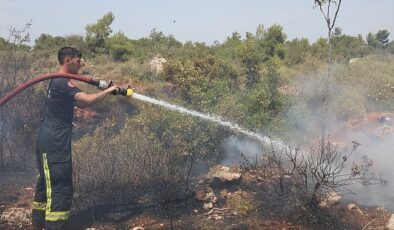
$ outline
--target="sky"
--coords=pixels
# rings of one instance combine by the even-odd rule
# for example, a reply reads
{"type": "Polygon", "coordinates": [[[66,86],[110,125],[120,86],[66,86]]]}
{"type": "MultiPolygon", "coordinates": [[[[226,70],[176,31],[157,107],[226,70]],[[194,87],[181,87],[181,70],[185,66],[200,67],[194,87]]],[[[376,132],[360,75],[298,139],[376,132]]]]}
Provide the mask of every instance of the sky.
{"type": "MultiPolygon", "coordinates": [[[[87,24],[92,24],[109,12],[115,14],[115,19],[111,27],[114,32],[123,31],[130,39],[137,39],[148,36],[154,27],[166,35],[172,35],[178,40],[182,42],[190,41],[211,44],[216,41],[222,43],[234,32],[238,32],[244,38],[246,32],[255,32],[258,25],[262,24],[266,28],[276,23],[282,26],[290,41],[295,38],[308,38],[312,43],[320,37],[326,37],[327,28],[321,12],[313,6],[314,0],[197,0],[107,0],[72,0],[64,1],[42,0],[0,0],[0,37],[8,38],[10,26],[21,30],[26,23],[31,21],[32,25],[29,31],[32,41],[44,33],[54,36],[85,35],[85,28],[87,24]]],[[[394,33],[394,17],[391,13],[394,9],[394,0],[343,0],[337,21],[336,26],[341,28],[343,33],[354,36],[361,34],[364,38],[370,32],[375,33],[379,30],[386,29],[392,34],[389,38],[393,41],[394,33]]]]}

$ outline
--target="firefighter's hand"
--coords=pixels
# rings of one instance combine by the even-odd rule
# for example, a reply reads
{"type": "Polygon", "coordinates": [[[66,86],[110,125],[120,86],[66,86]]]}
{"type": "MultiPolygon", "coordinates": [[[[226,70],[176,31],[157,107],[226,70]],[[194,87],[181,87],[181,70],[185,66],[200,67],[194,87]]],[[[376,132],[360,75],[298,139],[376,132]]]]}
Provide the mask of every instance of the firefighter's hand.
{"type": "Polygon", "coordinates": [[[109,87],[105,90],[107,93],[112,93],[110,94],[117,95],[119,92],[119,87],[117,85],[113,85],[109,87]]]}

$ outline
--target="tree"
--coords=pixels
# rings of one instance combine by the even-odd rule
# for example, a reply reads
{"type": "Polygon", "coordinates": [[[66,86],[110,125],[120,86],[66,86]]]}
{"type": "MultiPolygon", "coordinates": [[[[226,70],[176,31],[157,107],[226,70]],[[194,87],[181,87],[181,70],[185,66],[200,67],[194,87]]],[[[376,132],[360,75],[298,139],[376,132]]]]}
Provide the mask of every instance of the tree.
{"type": "Polygon", "coordinates": [[[104,51],[105,43],[106,40],[112,32],[112,30],[110,26],[115,18],[112,12],[109,12],[100,19],[94,24],[87,25],[85,28],[86,32],[85,42],[90,52],[94,54],[99,53],[104,51]]]}
{"type": "Polygon", "coordinates": [[[65,36],[65,43],[68,47],[69,46],[73,47],[81,51],[83,54],[86,53],[87,50],[86,45],[84,41],[84,37],[80,35],[72,35],[68,36],[65,36]]]}
{"type": "Polygon", "coordinates": [[[227,37],[226,41],[223,44],[216,47],[217,52],[217,55],[224,59],[230,59],[228,60],[233,61],[237,58],[238,54],[238,51],[242,45],[241,35],[237,32],[233,32],[231,36],[227,37]]]}
{"type": "Polygon", "coordinates": [[[174,86],[175,92],[184,100],[193,106],[193,108],[202,109],[206,110],[215,106],[220,102],[222,98],[231,94],[238,86],[237,80],[238,76],[234,69],[226,63],[212,56],[208,56],[201,58],[194,58],[183,63],[176,60],[169,60],[163,65],[164,69],[161,75],[164,80],[171,82],[174,86]]]}
{"type": "Polygon", "coordinates": [[[286,63],[290,65],[301,64],[303,63],[308,55],[310,48],[309,42],[308,39],[304,38],[300,39],[296,38],[291,41],[287,42],[286,41],[286,46],[285,59],[286,63]]]}
{"type": "Polygon", "coordinates": [[[332,36],[332,38],[333,58],[339,59],[343,59],[348,60],[355,57],[359,57],[363,56],[366,52],[365,48],[365,43],[361,36],[351,36],[343,34],[340,28],[336,27],[332,36]]]}
{"type": "MultiPolygon", "coordinates": [[[[326,22],[328,31],[328,49],[329,47],[328,56],[328,79],[327,77],[328,82],[327,83],[329,84],[331,75],[330,66],[331,68],[332,58],[332,44],[331,40],[332,34],[332,29],[334,28],[335,24],[341,4],[342,0],[315,0],[315,7],[318,6],[326,22]],[[333,4],[337,7],[334,8],[334,15],[331,15],[332,6],[333,4]],[[326,3],[327,7],[325,12],[323,8],[326,3]]],[[[328,85],[327,89],[330,86],[328,85]]]]}
{"type": "Polygon", "coordinates": [[[389,40],[388,38],[390,34],[387,30],[379,30],[376,34],[376,36],[375,36],[379,46],[380,47],[384,48],[385,47],[388,45],[389,40]]]}
{"type": "Polygon", "coordinates": [[[341,4],[342,0],[315,0],[315,7],[319,8],[326,22],[328,33],[328,55],[327,76],[325,86],[322,93],[321,97],[321,101],[324,105],[325,111],[322,112],[322,120],[321,124],[322,138],[322,142],[321,146],[325,146],[325,137],[328,130],[327,121],[328,107],[330,93],[331,81],[331,76],[332,54],[332,29],[334,28],[335,24],[341,4]],[[332,16],[332,11],[333,7],[335,12],[332,16]],[[326,4],[326,10],[322,9],[326,4]],[[332,6],[335,5],[335,7],[332,6]]]}
{"type": "Polygon", "coordinates": [[[316,42],[311,45],[311,53],[312,57],[317,58],[322,61],[328,59],[328,44],[327,39],[323,38],[319,38],[316,42]]]}
{"type": "Polygon", "coordinates": [[[285,51],[285,47],[284,43],[287,37],[287,35],[283,33],[283,29],[281,25],[274,24],[265,31],[263,38],[263,43],[265,48],[265,52],[268,57],[272,57],[277,56],[281,58],[282,60],[284,57],[285,51]]]}
{"type": "Polygon", "coordinates": [[[264,47],[261,46],[257,40],[253,37],[251,37],[244,41],[240,49],[239,53],[239,57],[245,69],[247,78],[246,87],[251,88],[255,86],[261,80],[261,76],[259,72],[260,68],[259,64],[263,62],[266,58],[264,47]]]}
{"type": "Polygon", "coordinates": [[[66,40],[64,37],[58,36],[54,37],[48,34],[41,34],[36,40],[35,38],[35,43],[34,50],[37,51],[37,50],[44,51],[51,53],[57,52],[60,48],[66,45],[66,40]]]}
{"type": "Polygon", "coordinates": [[[386,48],[389,43],[389,39],[388,38],[390,34],[387,30],[383,29],[385,30],[380,30],[375,34],[369,32],[366,38],[367,44],[372,47],[377,48],[386,48]]]}
{"type": "Polygon", "coordinates": [[[131,54],[133,47],[131,41],[125,36],[123,32],[118,32],[113,36],[107,39],[106,44],[106,48],[114,61],[125,61],[129,58],[127,56],[131,54]]]}

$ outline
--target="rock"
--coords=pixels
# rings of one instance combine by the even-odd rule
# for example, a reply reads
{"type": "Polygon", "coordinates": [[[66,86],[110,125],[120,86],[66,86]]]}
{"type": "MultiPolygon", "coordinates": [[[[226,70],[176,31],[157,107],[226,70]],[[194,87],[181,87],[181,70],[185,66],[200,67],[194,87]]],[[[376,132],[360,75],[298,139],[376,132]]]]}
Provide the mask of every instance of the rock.
{"type": "Polygon", "coordinates": [[[194,197],[196,200],[204,202],[205,200],[206,202],[206,192],[202,190],[197,190],[194,197]]]}
{"type": "Polygon", "coordinates": [[[359,58],[354,58],[350,59],[348,63],[350,64],[354,64],[359,60],[361,59],[359,58]]]}
{"type": "Polygon", "coordinates": [[[213,191],[210,192],[206,194],[207,200],[211,201],[210,202],[215,204],[217,202],[217,198],[213,191]]]}
{"type": "Polygon", "coordinates": [[[136,227],[132,228],[132,230],[144,230],[144,228],[142,227],[136,227]]]}
{"type": "Polygon", "coordinates": [[[213,217],[215,220],[219,220],[223,218],[224,217],[217,215],[219,214],[214,214],[213,217]]]}
{"type": "Polygon", "coordinates": [[[380,206],[375,209],[375,210],[379,212],[382,212],[387,213],[388,212],[384,207],[380,206]]]}
{"type": "Polygon", "coordinates": [[[379,122],[382,123],[386,123],[390,124],[392,121],[393,120],[389,117],[387,116],[383,116],[379,118],[379,122]]]}
{"type": "Polygon", "coordinates": [[[347,209],[351,211],[354,211],[362,215],[364,215],[364,214],[360,208],[355,204],[351,204],[353,203],[347,205],[347,209]]]}
{"type": "Polygon", "coordinates": [[[217,198],[215,194],[212,189],[208,187],[209,188],[205,188],[205,190],[199,189],[201,190],[197,190],[195,195],[194,198],[199,201],[204,202],[210,202],[215,203],[217,202],[217,198]]]}
{"type": "Polygon", "coordinates": [[[342,197],[343,196],[338,195],[335,191],[330,191],[326,193],[322,196],[322,197],[319,203],[319,206],[322,208],[328,208],[334,205],[339,203],[342,197]]]}
{"type": "Polygon", "coordinates": [[[213,205],[210,201],[209,203],[205,203],[203,207],[205,209],[212,209],[213,207],[213,205]]]}
{"type": "Polygon", "coordinates": [[[163,64],[167,62],[168,61],[164,58],[162,58],[160,57],[156,56],[152,58],[149,63],[150,69],[153,73],[158,74],[160,74],[163,70],[163,64]]]}
{"type": "Polygon", "coordinates": [[[223,186],[239,182],[241,179],[241,174],[236,172],[232,172],[229,167],[218,165],[214,166],[208,174],[208,179],[210,180],[210,184],[212,188],[216,188],[223,187],[223,186]]]}
{"type": "Polygon", "coordinates": [[[225,190],[221,190],[220,193],[220,198],[223,199],[227,199],[228,195],[228,193],[227,189],[223,189],[225,190]]]}
{"type": "Polygon", "coordinates": [[[387,227],[386,225],[387,230],[394,230],[394,214],[392,214],[388,222],[387,227]]]}
{"type": "Polygon", "coordinates": [[[117,222],[127,218],[136,214],[140,212],[141,211],[137,208],[133,206],[119,206],[107,212],[104,216],[106,218],[112,221],[113,221],[117,222]]]}

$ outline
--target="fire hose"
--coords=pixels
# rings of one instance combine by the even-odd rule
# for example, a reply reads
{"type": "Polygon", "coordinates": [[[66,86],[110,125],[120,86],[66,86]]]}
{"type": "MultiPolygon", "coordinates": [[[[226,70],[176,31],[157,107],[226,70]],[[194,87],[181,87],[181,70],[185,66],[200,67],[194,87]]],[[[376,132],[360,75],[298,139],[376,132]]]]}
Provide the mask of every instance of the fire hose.
{"type": "MultiPolygon", "coordinates": [[[[0,98],[0,107],[7,103],[9,100],[23,90],[29,87],[42,81],[51,79],[56,78],[65,78],[72,79],[84,82],[95,86],[102,90],[107,88],[113,85],[113,81],[97,80],[93,79],[93,77],[86,75],[71,74],[63,73],[50,73],[48,74],[44,74],[23,83],[18,86],[13,90],[3,97],[0,98]]],[[[110,94],[117,95],[117,94],[129,97],[134,93],[130,87],[124,88],[118,87],[118,91],[114,91],[110,94]]]]}

